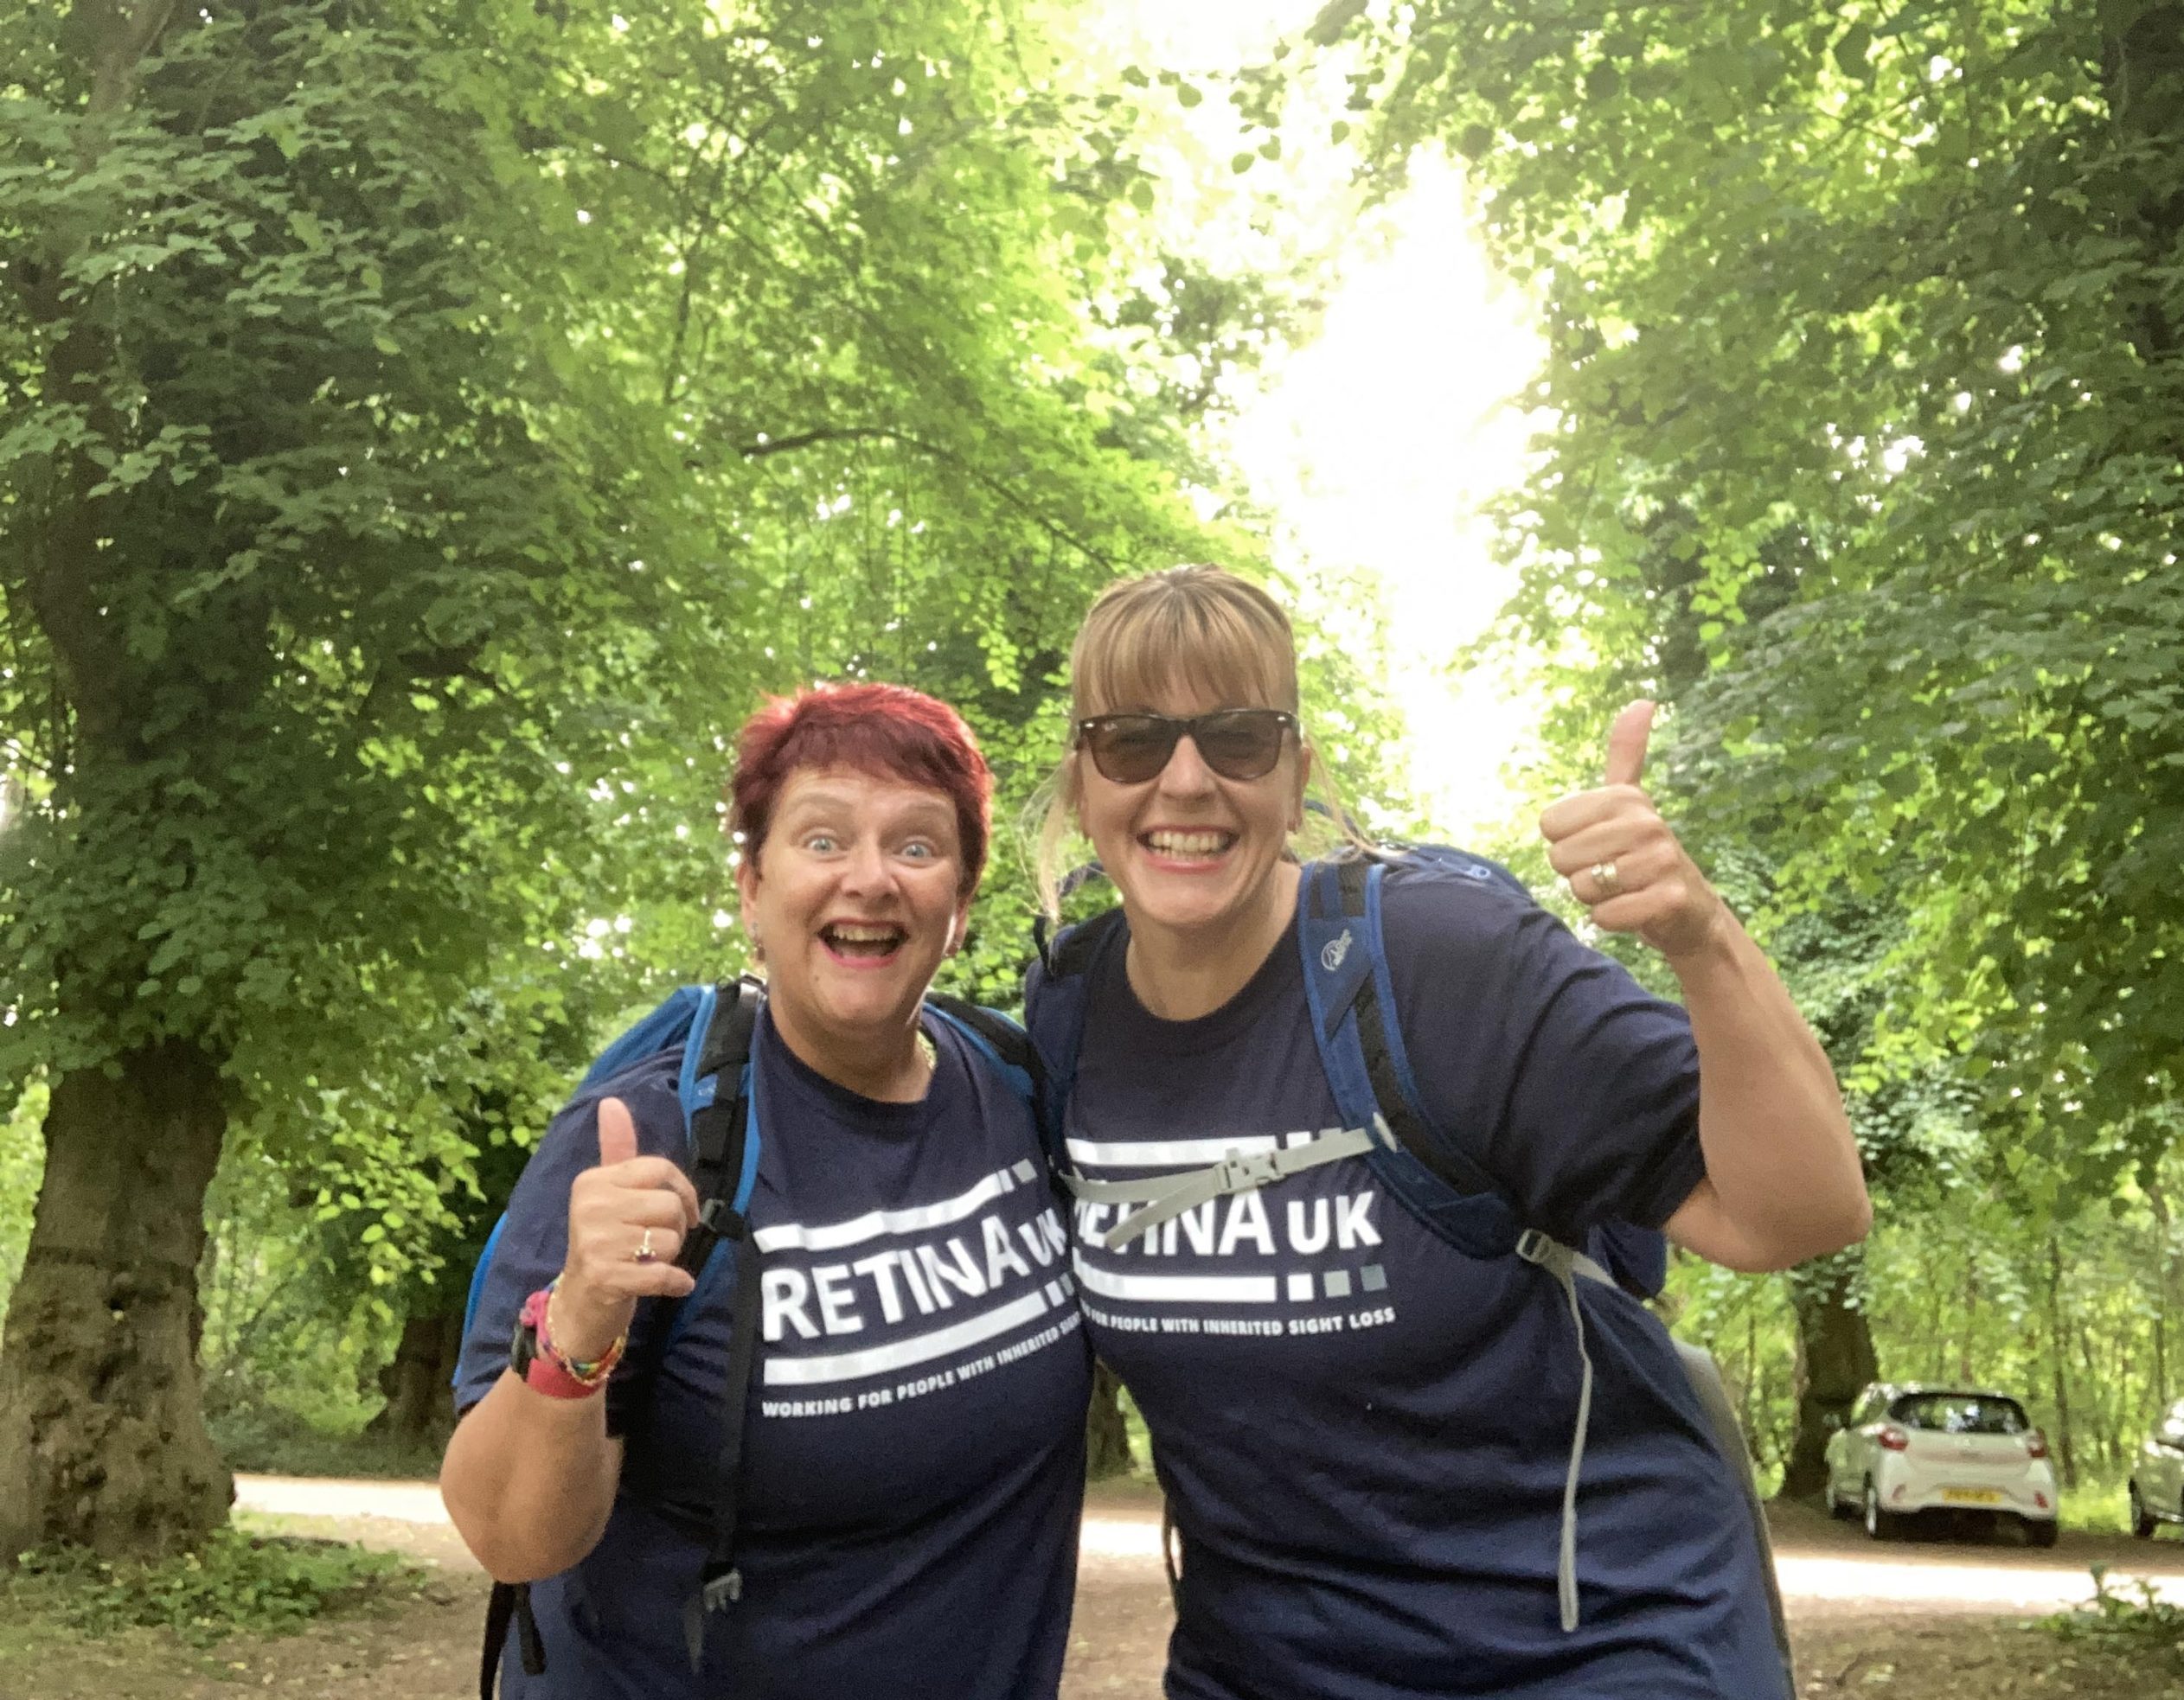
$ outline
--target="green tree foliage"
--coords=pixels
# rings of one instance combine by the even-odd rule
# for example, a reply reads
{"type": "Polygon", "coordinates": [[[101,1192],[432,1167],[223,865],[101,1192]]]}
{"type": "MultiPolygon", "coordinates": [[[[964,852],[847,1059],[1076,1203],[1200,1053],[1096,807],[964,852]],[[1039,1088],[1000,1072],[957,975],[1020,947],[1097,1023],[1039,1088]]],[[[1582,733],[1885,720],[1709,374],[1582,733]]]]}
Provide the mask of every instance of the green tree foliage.
{"type": "Polygon", "coordinates": [[[1663,634],[1688,610],[1712,676],[1689,700],[1694,802],[1743,822],[1796,813],[1797,840],[1782,872],[1791,897],[1896,883],[1912,914],[1904,1017],[1928,1044],[1976,1047],[2014,1090],[2017,1136],[2071,1165],[2107,1170],[2158,1145],[2143,1112],[2172,1094],[2184,1007],[2175,868],[2184,857],[2184,724],[2174,696],[2184,610],[2178,598],[2180,232],[2184,230],[2184,10],[2173,4],[1993,3],[1976,7],[1616,6],[1601,12],[1448,0],[1421,5],[1386,59],[1380,139],[1391,159],[1431,138],[1458,147],[1491,190],[1489,240],[1543,291],[1555,355],[1539,397],[1560,415],[1525,508],[1524,629],[1559,643],[1579,630],[1592,696],[1642,682],[1664,664],[1663,634]]]}
{"type": "MultiPolygon", "coordinates": [[[[2155,0],[1826,6],[1740,0],[1707,8],[1423,0],[1381,24],[1332,5],[1314,35],[1363,43],[1354,95],[1389,182],[1421,145],[1462,154],[1480,188],[1487,240],[1540,299],[1552,357],[1532,399],[1553,413],[1536,473],[1506,512],[1508,553],[1524,572],[1505,632],[1551,658],[1560,760],[1579,760],[1604,709],[1641,690],[1670,696],[1681,722],[1668,783],[1703,842],[1758,847],[1767,863],[1757,911],[1802,994],[1858,1019],[1829,1036],[1893,1217],[1845,1298],[1869,1313],[1883,1370],[2040,1382],[2061,1407],[2080,1374],[2144,1401],[2145,1358],[2104,1369],[2087,1329],[2146,1313],[2146,1264],[2102,1249],[2140,1234],[2176,1128],[2184,917],[2184,720],[2176,695],[2184,624],[2175,557],[2183,493],[2184,8],[2155,0]],[[1937,1292],[1976,1306],[1978,1360],[1944,1352],[1910,1312],[1937,1292]]],[[[2104,1467],[2129,1419],[2101,1428],[2104,1467]]]]}
{"type": "Polygon", "coordinates": [[[198,1422],[193,1345],[203,1198],[231,1127],[302,1186],[383,1288],[452,1259],[411,1227],[449,1228],[475,1175],[478,1105],[527,1102],[576,974],[634,994],[648,969],[695,978],[721,968],[729,869],[708,830],[728,728],[762,690],[827,674],[887,673],[959,696],[1010,763],[1044,741],[1021,729],[1092,585],[1127,564],[1203,552],[1202,534],[1156,463],[1167,393],[1099,338],[1090,312],[1107,205],[1133,181],[1114,137],[1057,83],[1034,15],[1011,3],[611,9],[590,3],[82,0],[69,8],[0,5],[0,741],[12,796],[0,852],[0,1096],[49,1080],[42,1189],[0,1370],[0,1551],[61,1536],[117,1552],[170,1548],[224,1516],[227,1480],[198,1422]],[[512,1013],[458,1068],[464,1001],[489,985],[512,1013]]]}

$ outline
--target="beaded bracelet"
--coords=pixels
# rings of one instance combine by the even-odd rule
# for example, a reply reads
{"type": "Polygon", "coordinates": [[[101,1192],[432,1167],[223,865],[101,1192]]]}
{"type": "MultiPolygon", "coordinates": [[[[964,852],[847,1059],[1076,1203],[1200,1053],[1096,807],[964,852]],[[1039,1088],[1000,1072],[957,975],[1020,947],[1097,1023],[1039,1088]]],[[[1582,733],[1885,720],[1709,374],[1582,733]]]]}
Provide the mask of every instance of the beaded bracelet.
{"type": "Polygon", "coordinates": [[[549,1326],[550,1304],[559,1277],[528,1296],[518,1319],[517,1368],[526,1384],[550,1396],[570,1398],[586,1397],[605,1384],[628,1343],[626,1329],[599,1358],[587,1361],[570,1358],[554,1344],[549,1326]],[[528,1343],[533,1348],[528,1352],[522,1348],[528,1343]]]}

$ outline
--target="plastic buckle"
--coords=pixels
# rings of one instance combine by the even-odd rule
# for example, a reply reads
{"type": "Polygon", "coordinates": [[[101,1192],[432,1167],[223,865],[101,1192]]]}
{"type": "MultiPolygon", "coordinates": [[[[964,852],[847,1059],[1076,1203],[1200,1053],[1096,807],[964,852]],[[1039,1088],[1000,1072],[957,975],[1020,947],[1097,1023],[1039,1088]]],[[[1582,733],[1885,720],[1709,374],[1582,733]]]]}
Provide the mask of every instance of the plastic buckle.
{"type": "Polygon", "coordinates": [[[700,1224],[721,1237],[740,1241],[745,1236],[745,1222],[741,1215],[733,1210],[729,1200],[719,1196],[705,1200],[699,1213],[700,1224]]]}
{"type": "Polygon", "coordinates": [[[1220,1194],[1229,1194],[1271,1184],[1283,1178],[1276,1153],[1252,1154],[1232,1153],[1215,1168],[1215,1186],[1220,1194]]]}
{"type": "Polygon", "coordinates": [[[1557,1243],[1537,1229],[1526,1229],[1520,1233],[1514,1249],[1517,1256],[1526,1262],[1544,1267],[1550,1267],[1557,1243]]]}
{"type": "Polygon", "coordinates": [[[705,1609],[708,1612],[724,1609],[728,1604],[740,1602],[743,1593],[743,1579],[739,1567],[731,1569],[723,1575],[704,1583],[701,1592],[705,1609]]]}

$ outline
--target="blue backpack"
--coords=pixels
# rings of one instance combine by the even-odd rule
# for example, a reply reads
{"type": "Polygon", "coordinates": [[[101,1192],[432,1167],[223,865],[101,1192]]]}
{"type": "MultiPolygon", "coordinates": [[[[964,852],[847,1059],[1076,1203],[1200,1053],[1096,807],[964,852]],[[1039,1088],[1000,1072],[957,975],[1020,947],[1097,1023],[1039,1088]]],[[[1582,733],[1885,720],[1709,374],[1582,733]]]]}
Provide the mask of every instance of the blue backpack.
{"type": "MultiPolygon", "coordinates": [[[[576,1096],[602,1085],[645,1059],[679,1046],[683,1052],[677,1087],[688,1140],[689,1170],[701,1212],[676,1262],[697,1281],[694,1300],[733,1264],[732,1317],[711,1540],[698,1588],[683,1607],[686,1641],[694,1671],[701,1663],[708,1617],[742,1600],[743,1578],[735,1561],[746,1403],[759,1332],[759,1254],[746,1214],[758,1177],[763,1136],[752,1078],[752,1053],[764,1000],[762,982],[746,977],[727,983],[681,987],[608,1046],[589,1067],[576,1096]]],[[[999,1013],[944,994],[928,994],[926,1009],[959,1033],[1036,1116],[1046,1101],[1036,1055],[1022,1029],[999,1013]]],[[[480,1700],[492,1700],[503,1646],[513,1625],[524,1671],[535,1678],[545,1671],[545,1652],[525,1585],[495,1582],[489,1602],[480,1672],[480,1700]]],[[[649,1336],[646,1366],[654,1369],[679,1330],[683,1301],[668,1301],[649,1336]]],[[[493,1230],[471,1279],[464,1320],[467,1336],[506,1217],[493,1230]]],[[[624,1413],[625,1428],[642,1417],[624,1413]]]]}
{"type": "MultiPolygon", "coordinates": [[[[1576,1282],[1584,1279],[1649,1298],[1666,1281],[1666,1240],[1657,1232],[1617,1223],[1594,1231],[1582,1250],[1528,1224],[1467,1145],[1461,1131],[1438,1126],[1426,1112],[1405,1050],[1383,938],[1381,895],[1388,868],[1398,865],[1426,879],[1497,885],[1530,902],[1531,892],[1502,865],[1458,849],[1430,845],[1306,863],[1300,880],[1297,932],[1315,1039],[1325,1075],[1346,1127],[1268,1153],[1238,1154],[1204,1169],[1146,1180],[1092,1181],[1075,1173],[1061,1134],[1096,970],[1127,936],[1121,910],[1112,910],[1055,936],[1027,986],[1027,1021],[1043,1069],[1047,1100],[1042,1118],[1056,1172],[1078,1199],[1130,1209],[1102,1239],[1114,1248],[1210,1199],[1264,1186],[1306,1169],[1353,1156],[1362,1158],[1390,1193],[1439,1237],[1473,1257],[1518,1256],[1542,1269],[1558,1286],[1574,1323],[1581,1367],[1579,1401],[1564,1493],[1558,1588],[1564,1630],[1577,1627],[1576,1507],[1594,1379],[1576,1282]]],[[[1740,1435],[1732,1457],[1745,1456],[1740,1435]]]]}

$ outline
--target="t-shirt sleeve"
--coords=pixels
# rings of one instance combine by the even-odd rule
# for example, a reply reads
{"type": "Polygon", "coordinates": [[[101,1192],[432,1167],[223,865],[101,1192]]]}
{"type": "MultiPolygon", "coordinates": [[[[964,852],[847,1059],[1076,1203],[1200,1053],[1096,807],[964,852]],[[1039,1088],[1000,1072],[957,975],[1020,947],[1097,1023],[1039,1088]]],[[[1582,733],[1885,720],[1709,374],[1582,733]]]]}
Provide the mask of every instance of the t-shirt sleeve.
{"type": "MultiPolygon", "coordinates": [[[[630,1109],[641,1154],[685,1161],[687,1138],[676,1086],[680,1051],[664,1052],[572,1101],[555,1116],[518,1181],[482,1262],[475,1306],[465,1330],[454,1383],[455,1406],[459,1414],[484,1397],[507,1365],[509,1346],[523,1301],[560,1273],[566,1260],[569,1194],[576,1176],[598,1164],[598,1104],[605,1096],[619,1097],[630,1109]]],[[[647,1358],[640,1345],[656,1305],[641,1302],[631,1326],[631,1345],[609,1385],[610,1427],[618,1431],[616,1412],[626,1398],[630,1379],[647,1358]]]]}
{"type": "Polygon", "coordinates": [[[1461,1139],[1507,1192],[1526,1223],[1571,1242],[1611,1218],[1656,1229],[1682,1204],[1706,1173],[1698,1137],[1699,1067],[1688,1018],[1681,1007],[1646,993],[1621,965],[1580,943],[1556,917],[1531,902],[1488,886],[1392,874],[1385,891],[1383,923],[1406,1050],[1428,1116],[1461,1139]]]}

